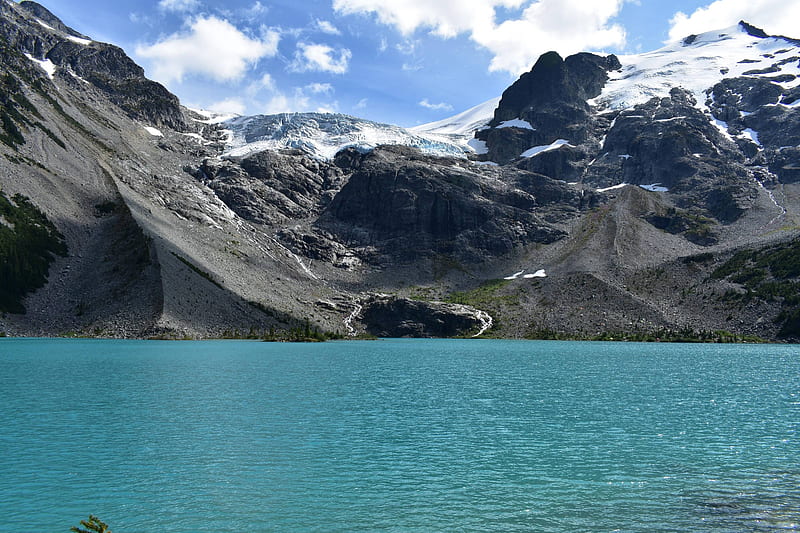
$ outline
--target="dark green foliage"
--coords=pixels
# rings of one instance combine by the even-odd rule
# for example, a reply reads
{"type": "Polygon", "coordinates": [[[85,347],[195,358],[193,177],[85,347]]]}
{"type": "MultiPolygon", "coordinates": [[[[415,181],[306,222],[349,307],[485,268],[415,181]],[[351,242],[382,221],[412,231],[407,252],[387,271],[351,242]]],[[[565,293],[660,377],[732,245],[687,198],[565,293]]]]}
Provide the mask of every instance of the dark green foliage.
{"type": "Polygon", "coordinates": [[[47,280],[48,271],[55,255],[66,256],[67,250],[64,238],[42,212],[25,197],[17,194],[10,200],[0,191],[0,216],[4,222],[0,224],[0,281],[0,311],[23,314],[25,310],[22,300],[26,294],[43,286],[47,280]]]}
{"type": "Polygon", "coordinates": [[[0,130],[0,142],[16,150],[17,146],[25,143],[25,138],[19,128],[20,124],[28,123],[19,109],[20,106],[15,95],[20,95],[22,90],[19,81],[9,73],[0,78],[0,122],[2,125],[2,130],[0,130]]]}
{"type": "Polygon", "coordinates": [[[702,253],[690,256],[684,257],[683,259],[683,263],[688,265],[694,263],[703,263],[708,262],[713,260],[714,256],[711,252],[705,252],[707,253],[702,253]]]}
{"type": "MultiPolygon", "coordinates": [[[[260,340],[268,342],[323,342],[331,340],[342,340],[354,337],[346,337],[338,331],[333,332],[320,330],[318,326],[312,325],[307,318],[302,322],[295,321],[295,326],[287,328],[278,329],[271,327],[267,330],[261,330],[252,328],[246,333],[237,329],[227,330],[223,332],[220,338],[225,339],[239,339],[260,340]]],[[[363,336],[356,337],[360,340],[373,337],[363,336]]]]}
{"type": "Polygon", "coordinates": [[[76,533],[112,533],[107,524],[102,521],[97,517],[93,515],[90,515],[88,520],[82,520],[79,524],[83,527],[72,527],[69,531],[76,533]]]}
{"type": "Polygon", "coordinates": [[[657,228],[671,234],[682,235],[688,240],[696,244],[705,246],[717,243],[717,238],[713,231],[715,221],[705,216],[687,211],[674,208],[670,208],[660,213],[651,213],[644,217],[650,223],[657,228]]]}
{"type": "MultiPolygon", "coordinates": [[[[33,117],[43,120],[42,115],[24,94],[22,84],[11,74],[7,73],[0,78],[0,122],[2,126],[0,133],[0,141],[16,150],[17,146],[24,144],[25,140],[21,128],[34,127],[44,132],[51,140],[65,150],[66,144],[57,135],[38,120],[34,120],[33,117]]],[[[42,91],[40,81],[33,84],[42,91]]]]}
{"type": "Polygon", "coordinates": [[[730,291],[723,296],[724,300],[746,303],[755,300],[770,302],[779,301],[784,308],[775,321],[782,326],[778,335],[783,338],[791,337],[800,338],[800,279],[800,242],[799,238],[788,243],[767,247],[757,250],[745,250],[738,252],[710,275],[714,279],[725,279],[743,286],[744,292],[730,291]]]}
{"type": "Polygon", "coordinates": [[[209,273],[201,269],[195,265],[185,258],[173,252],[172,253],[173,255],[193,271],[202,277],[209,281],[216,286],[222,289],[224,288],[219,282],[215,280],[213,276],[209,273]]]}
{"type": "Polygon", "coordinates": [[[119,209],[120,205],[113,201],[109,201],[94,205],[98,217],[101,216],[110,215],[114,213],[119,209]]]}
{"type": "Polygon", "coordinates": [[[778,317],[778,321],[783,323],[778,336],[785,338],[789,337],[800,338],[800,307],[797,306],[792,309],[783,311],[778,317]]]}
{"type": "Polygon", "coordinates": [[[758,337],[747,335],[741,335],[722,330],[711,331],[697,330],[687,327],[680,329],[662,328],[657,330],[641,331],[606,331],[594,334],[580,334],[559,332],[554,330],[538,328],[534,326],[529,331],[525,338],[535,340],[577,340],[627,342],[663,342],[686,343],[762,343],[766,341],[758,337]]]}

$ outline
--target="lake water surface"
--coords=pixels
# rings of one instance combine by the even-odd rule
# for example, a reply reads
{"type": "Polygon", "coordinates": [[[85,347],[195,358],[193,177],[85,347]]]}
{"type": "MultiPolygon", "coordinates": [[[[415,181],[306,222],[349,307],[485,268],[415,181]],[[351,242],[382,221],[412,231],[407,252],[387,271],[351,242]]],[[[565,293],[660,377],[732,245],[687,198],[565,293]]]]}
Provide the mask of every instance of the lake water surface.
{"type": "Polygon", "coordinates": [[[107,521],[115,533],[369,531],[426,532],[473,531],[611,532],[674,531],[731,532],[800,530],[800,346],[687,345],[457,340],[391,340],[313,344],[3,339],[0,343],[0,532],[65,532],[92,513],[107,521]]]}

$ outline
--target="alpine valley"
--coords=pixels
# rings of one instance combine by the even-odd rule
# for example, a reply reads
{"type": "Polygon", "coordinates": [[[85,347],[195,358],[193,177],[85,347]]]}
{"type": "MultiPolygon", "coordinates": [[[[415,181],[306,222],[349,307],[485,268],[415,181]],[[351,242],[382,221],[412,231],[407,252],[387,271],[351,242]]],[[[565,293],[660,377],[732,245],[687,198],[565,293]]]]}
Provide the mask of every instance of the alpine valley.
{"type": "Polygon", "coordinates": [[[337,114],[301,113],[231,118],[188,109],[115,46],[98,42],[68,27],[39,3],[0,1],[0,332],[10,335],[204,338],[304,329],[345,335],[538,338],[669,338],[798,340],[800,329],[800,40],[768,34],[746,23],[690,37],[653,52],[630,56],[546,53],[500,97],[444,121],[408,129],[337,114]]]}

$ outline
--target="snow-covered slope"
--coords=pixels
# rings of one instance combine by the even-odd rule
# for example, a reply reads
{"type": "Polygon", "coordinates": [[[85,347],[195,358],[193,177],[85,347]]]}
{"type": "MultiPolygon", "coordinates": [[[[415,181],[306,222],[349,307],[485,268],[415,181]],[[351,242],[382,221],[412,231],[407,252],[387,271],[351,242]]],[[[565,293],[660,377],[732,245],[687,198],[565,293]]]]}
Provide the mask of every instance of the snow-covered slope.
{"type": "Polygon", "coordinates": [[[300,149],[314,157],[322,159],[332,159],[335,154],[344,148],[353,147],[362,151],[368,151],[382,144],[413,146],[428,154],[443,156],[463,156],[470,150],[460,143],[435,136],[414,133],[398,126],[379,123],[342,114],[328,113],[286,113],[274,115],[263,115],[234,118],[222,123],[230,132],[230,140],[225,156],[242,157],[265,150],[290,149],[300,149]]]}
{"type": "Polygon", "coordinates": [[[786,89],[800,85],[800,61],[797,42],[783,38],[754,36],[757,30],[744,24],[740,24],[729,28],[688,37],[681,42],[670,44],[653,52],[618,57],[623,67],[621,71],[614,73],[600,95],[591,103],[616,109],[624,109],[647,102],[651,97],[667,97],[672,87],[680,87],[692,92],[700,106],[706,101],[705,91],[724,79],[747,75],[768,78],[779,83],[786,89]],[[775,81],[776,76],[784,76],[786,81],[775,81]],[[785,59],[785,63],[774,68],[775,64],[785,59]]]}
{"type": "Polygon", "coordinates": [[[433,122],[410,128],[409,130],[418,134],[443,136],[448,137],[465,137],[472,138],[475,131],[487,125],[489,121],[493,118],[494,112],[501,98],[497,97],[489,100],[451,117],[439,121],[433,122]]]}
{"type": "MultiPolygon", "coordinates": [[[[741,23],[733,27],[688,37],[680,42],[670,44],[656,51],[635,55],[620,56],[621,70],[612,73],[600,96],[588,102],[601,111],[605,109],[628,109],[656,97],[667,97],[674,86],[686,89],[694,95],[699,107],[705,109],[708,90],[723,79],[744,76],[762,77],[789,89],[800,85],[800,42],[780,37],[768,37],[752,26],[741,23]]],[[[343,148],[352,147],[367,151],[381,144],[396,144],[416,147],[428,155],[461,156],[487,153],[485,142],[475,139],[475,132],[485,128],[492,119],[501,99],[496,97],[446,119],[406,129],[341,114],[325,113],[290,113],[231,118],[222,124],[230,132],[226,156],[243,156],[269,149],[297,148],[319,159],[330,159],[343,148]]],[[[507,124],[532,129],[531,125],[507,124]]]]}

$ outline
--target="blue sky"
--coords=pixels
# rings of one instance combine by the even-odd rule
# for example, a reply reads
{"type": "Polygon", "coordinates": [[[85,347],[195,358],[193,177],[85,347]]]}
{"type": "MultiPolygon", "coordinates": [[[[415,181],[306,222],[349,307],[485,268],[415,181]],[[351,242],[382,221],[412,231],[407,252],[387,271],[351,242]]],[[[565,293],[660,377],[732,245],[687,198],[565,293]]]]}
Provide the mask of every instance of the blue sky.
{"type": "Polygon", "coordinates": [[[114,0],[39,0],[68,25],[94,39],[117,44],[145,68],[148,76],[164,84],[188,106],[249,114],[295,111],[335,111],[407,126],[438,120],[499,95],[544,52],[553,49],[564,55],[584,50],[623,54],[654,50],[675,37],[731,26],[742,18],[775,34],[791,35],[800,17],[800,0],[437,0],[114,0]]]}

